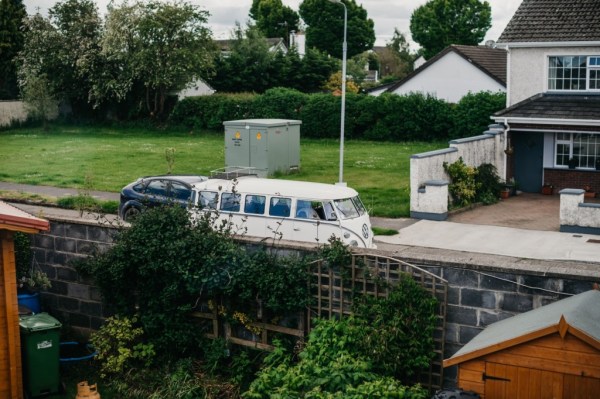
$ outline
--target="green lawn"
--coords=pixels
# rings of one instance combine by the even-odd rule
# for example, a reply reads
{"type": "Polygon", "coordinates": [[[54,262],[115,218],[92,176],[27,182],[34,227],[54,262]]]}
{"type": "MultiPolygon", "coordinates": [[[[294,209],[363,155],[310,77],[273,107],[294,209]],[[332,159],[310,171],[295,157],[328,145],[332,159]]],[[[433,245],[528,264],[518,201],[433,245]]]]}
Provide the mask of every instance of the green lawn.
{"type": "MultiPolygon", "coordinates": [[[[213,170],[224,166],[224,135],[217,133],[191,133],[179,130],[151,131],[145,129],[58,125],[45,132],[40,128],[23,128],[0,131],[0,181],[66,187],[83,188],[87,185],[90,189],[118,192],[122,187],[140,176],[166,173],[168,169],[164,149],[175,148],[175,161],[172,173],[191,174],[208,174],[213,170]]],[[[345,146],[344,181],[359,192],[371,215],[393,217],[407,216],[409,212],[409,162],[411,154],[442,148],[446,146],[444,142],[428,143],[387,143],[347,140],[345,146]]],[[[279,178],[331,183],[338,181],[339,165],[339,142],[334,140],[301,139],[301,172],[279,178]]]]}

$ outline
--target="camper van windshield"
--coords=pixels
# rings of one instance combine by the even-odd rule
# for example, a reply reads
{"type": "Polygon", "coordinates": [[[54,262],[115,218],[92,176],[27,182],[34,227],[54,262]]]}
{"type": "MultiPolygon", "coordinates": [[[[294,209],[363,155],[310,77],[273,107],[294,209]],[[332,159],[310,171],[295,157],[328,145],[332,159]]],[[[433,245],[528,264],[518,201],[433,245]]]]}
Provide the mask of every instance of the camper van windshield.
{"type": "Polygon", "coordinates": [[[360,214],[351,198],[339,200],[334,200],[335,206],[341,216],[342,219],[348,219],[355,218],[360,216],[360,214]]]}

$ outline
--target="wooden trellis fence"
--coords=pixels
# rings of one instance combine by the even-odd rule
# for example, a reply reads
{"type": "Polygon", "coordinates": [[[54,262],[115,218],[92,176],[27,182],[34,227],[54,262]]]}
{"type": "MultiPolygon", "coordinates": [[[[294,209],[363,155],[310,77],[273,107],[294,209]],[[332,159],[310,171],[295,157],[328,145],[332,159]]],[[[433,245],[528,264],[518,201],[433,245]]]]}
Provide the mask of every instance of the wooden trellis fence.
{"type": "Polygon", "coordinates": [[[402,273],[407,273],[416,281],[438,299],[437,324],[434,333],[435,355],[428,370],[424,370],[418,382],[430,390],[442,389],[443,379],[443,359],[445,335],[445,325],[447,305],[447,281],[425,270],[398,259],[370,254],[354,254],[350,265],[341,270],[333,270],[320,261],[314,263],[312,273],[311,291],[314,298],[314,302],[308,320],[308,331],[311,327],[310,320],[315,317],[328,318],[340,318],[350,314],[352,307],[352,299],[357,293],[379,297],[388,297],[388,285],[393,286],[394,281],[398,281],[402,273]],[[389,284],[377,284],[377,280],[381,280],[389,284]]]}
{"type": "Polygon", "coordinates": [[[443,361],[447,299],[447,281],[427,271],[398,259],[370,254],[353,254],[351,264],[338,271],[328,267],[321,261],[316,261],[311,265],[310,290],[313,297],[312,305],[304,315],[294,315],[273,325],[270,318],[259,309],[253,317],[254,321],[242,326],[233,327],[219,314],[217,309],[204,306],[201,311],[195,312],[191,315],[198,318],[208,331],[206,336],[210,338],[223,337],[231,343],[264,350],[273,350],[272,340],[275,335],[282,334],[303,339],[311,329],[311,319],[315,317],[324,318],[341,318],[351,314],[352,298],[357,294],[387,297],[389,288],[399,279],[402,273],[408,274],[423,287],[438,299],[437,317],[438,321],[434,334],[435,356],[431,363],[429,370],[425,370],[417,381],[430,390],[441,389],[443,381],[443,361]],[[381,280],[390,284],[380,284],[381,280]]]}

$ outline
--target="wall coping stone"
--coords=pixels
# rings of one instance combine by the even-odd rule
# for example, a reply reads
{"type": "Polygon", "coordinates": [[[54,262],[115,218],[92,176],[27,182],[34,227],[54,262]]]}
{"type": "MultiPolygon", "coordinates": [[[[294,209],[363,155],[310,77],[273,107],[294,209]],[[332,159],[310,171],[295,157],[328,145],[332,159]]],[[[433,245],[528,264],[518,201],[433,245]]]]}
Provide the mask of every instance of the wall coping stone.
{"type": "Polygon", "coordinates": [[[445,154],[450,153],[458,152],[458,149],[454,148],[447,148],[443,149],[437,150],[416,154],[411,155],[412,160],[413,159],[421,159],[445,154]]]}
{"type": "Polygon", "coordinates": [[[600,203],[579,203],[578,206],[584,208],[596,208],[600,209],[600,203]]]}
{"type": "Polygon", "coordinates": [[[559,194],[564,195],[580,195],[586,192],[582,189],[575,189],[567,188],[560,191],[559,194]]]}
{"type": "Polygon", "coordinates": [[[450,145],[455,144],[461,144],[471,142],[485,140],[494,138],[492,137],[497,134],[496,132],[492,132],[488,133],[486,130],[485,134],[481,135],[464,138],[452,140],[448,142],[450,145]]]}

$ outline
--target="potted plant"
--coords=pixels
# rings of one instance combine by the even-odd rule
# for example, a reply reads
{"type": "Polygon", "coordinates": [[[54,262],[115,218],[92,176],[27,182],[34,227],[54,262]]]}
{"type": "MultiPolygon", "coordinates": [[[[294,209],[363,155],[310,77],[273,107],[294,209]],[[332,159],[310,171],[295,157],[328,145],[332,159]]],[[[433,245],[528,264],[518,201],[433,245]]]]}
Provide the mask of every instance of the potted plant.
{"type": "Polygon", "coordinates": [[[548,183],[545,183],[542,187],[542,194],[545,195],[552,195],[554,186],[548,183]]]}
{"type": "Polygon", "coordinates": [[[510,195],[511,191],[511,188],[507,186],[503,186],[500,192],[501,199],[508,199],[510,195]]]}
{"type": "Polygon", "coordinates": [[[588,184],[583,187],[584,191],[585,189],[584,198],[595,198],[596,193],[593,191],[591,185],[588,184]]]}

